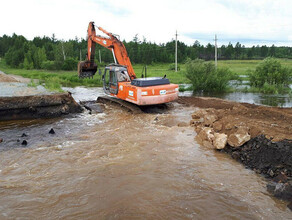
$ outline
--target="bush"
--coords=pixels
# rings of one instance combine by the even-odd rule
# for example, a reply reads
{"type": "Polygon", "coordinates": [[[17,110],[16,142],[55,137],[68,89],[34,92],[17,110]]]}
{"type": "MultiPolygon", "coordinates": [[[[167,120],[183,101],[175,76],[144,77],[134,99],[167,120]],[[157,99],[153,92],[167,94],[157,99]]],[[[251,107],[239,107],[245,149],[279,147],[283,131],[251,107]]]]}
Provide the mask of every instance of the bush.
{"type": "Polygon", "coordinates": [[[62,70],[77,70],[77,68],[78,60],[71,58],[67,58],[64,62],[62,66],[62,70]]]}
{"type": "Polygon", "coordinates": [[[291,71],[291,69],[284,67],[282,67],[281,63],[277,60],[273,58],[267,58],[262,61],[262,62],[258,64],[254,72],[249,70],[248,74],[250,78],[250,86],[257,88],[262,92],[267,93],[274,93],[274,94],[286,92],[289,90],[289,83],[291,71]]]}
{"type": "Polygon", "coordinates": [[[229,81],[234,78],[234,76],[232,72],[227,68],[218,68],[216,69],[214,64],[210,62],[206,62],[202,60],[199,59],[193,60],[188,59],[186,62],[186,77],[191,81],[193,90],[195,92],[201,91],[206,92],[222,92],[227,90],[229,81]]]}
{"type": "Polygon", "coordinates": [[[285,68],[287,67],[282,67],[280,62],[277,60],[273,58],[267,58],[258,64],[255,70],[256,71],[249,71],[250,83],[251,86],[258,87],[262,87],[266,84],[275,85],[283,85],[287,86],[289,82],[290,72],[291,74],[291,69],[285,68]]]}
{"type": "Polygon", "coordinates": [[[57,70],[55,61],[45,61],[43,62],[42,63],[41,67],[42,69],[51,70],[57,70]]]}

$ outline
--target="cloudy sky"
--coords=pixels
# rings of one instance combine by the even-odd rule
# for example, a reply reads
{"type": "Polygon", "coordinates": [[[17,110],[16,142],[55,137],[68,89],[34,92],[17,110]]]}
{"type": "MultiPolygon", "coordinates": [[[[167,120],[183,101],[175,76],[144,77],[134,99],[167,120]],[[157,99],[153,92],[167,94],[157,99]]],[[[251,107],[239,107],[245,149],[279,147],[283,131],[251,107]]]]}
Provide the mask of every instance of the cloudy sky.
{"type": "Polygon", "coordinates": [[[281,45],[292,46],[292,0],[286,0],[143,0],[61,0],[0,0],[0,37],[4,34],[10,35],[14,33],[23,35],[30,40],[36,36],[50,36],[54,33],[58,39],[85,38],[89,21],[94,21],[96,25],[102,27],[110,32],[120,35],[121,39],[130,40],[137,34],[141,40],[144,36],[149,41],[159,43],[167,42],[175,37],[175,30],[179,34],[178,39],[188,44],[192,44],[197,40],[204,44],[213,42],[215,33],[219,39],[218,44],[236,43],[238,41],[245,45],[281,45]]]}

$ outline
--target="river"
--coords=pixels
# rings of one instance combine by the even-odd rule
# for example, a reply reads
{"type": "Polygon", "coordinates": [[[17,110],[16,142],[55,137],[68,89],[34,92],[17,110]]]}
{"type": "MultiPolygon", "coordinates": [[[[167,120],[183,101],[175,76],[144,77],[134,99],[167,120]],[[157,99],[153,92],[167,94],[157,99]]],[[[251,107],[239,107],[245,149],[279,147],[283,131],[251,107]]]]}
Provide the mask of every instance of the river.
{"type": "MultiPolygon", "coordinates": [[[[175,105],[162,115],[157,113],[133,115],[117,108],[106,106],[104,113],[92,114],[85,113],[56,119],[16,121],[0,123],[0,137],[5,140],[0,145],[0,219],[189,219],[292,219],[292,214],[286,207],[286,203],[270,196],[266,189],[266,180],[233,160],[227,155],[199,145],[194,141],[195,133],[192,127],[184,126],[183,122],[189,122],[194,108],[175,105]],[[56,131],[55,135],[47,133],[52,128],[56,131]],[[20,144],[24,139],[29,143],[25,146],[20,144]],[[27,136],[21,137],[24,132],[27,136]]],[[[77,88],[69,89],[77,100],[89,100],[97,94],[102,94],[101,90],[77,88]]]]}

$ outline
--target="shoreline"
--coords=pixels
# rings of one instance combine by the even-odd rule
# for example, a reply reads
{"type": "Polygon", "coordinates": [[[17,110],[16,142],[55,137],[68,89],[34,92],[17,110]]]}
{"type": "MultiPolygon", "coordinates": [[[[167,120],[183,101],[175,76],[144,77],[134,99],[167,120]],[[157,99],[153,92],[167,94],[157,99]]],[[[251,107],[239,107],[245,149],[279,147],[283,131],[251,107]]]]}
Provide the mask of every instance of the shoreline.
{"type": "Polygon", "coordinates": [[[204,97],[180,97],[178,103],[189,106],[197,107],[196,111],[192,115],[192,119],[189,124],[195,129],[197,135],[195,138],[198,143],[204,146],[211,148],[220,152],[229,154],[232,158],[255,172],[264,176],[268,180],[267,188],[268,192],[278,198],[289,202],[288,207],[292,211],[292,127],[291,123],[292,119],[292,108],[286,108],[259,106],[252,104],[233,102],[215,98],[204,97]]]}

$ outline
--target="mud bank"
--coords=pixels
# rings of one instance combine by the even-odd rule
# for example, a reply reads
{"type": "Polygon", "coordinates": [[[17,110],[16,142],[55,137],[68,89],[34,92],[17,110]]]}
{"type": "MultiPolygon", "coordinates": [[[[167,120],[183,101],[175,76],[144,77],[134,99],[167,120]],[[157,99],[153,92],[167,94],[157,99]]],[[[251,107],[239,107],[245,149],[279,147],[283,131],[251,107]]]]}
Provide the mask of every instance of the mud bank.
{"type": "Polygon", "coordinates": [[[40,118],[44,118],[57,117],[65,114],[74,113],[78,113],[82,112],[82,108],[72,97],[70,93],[57,93],[59,94],[44,95],[28,96],[6,97],[0,97],[0,120],[14,120],[21,119],[40,118]]]}
{"type": "Polygon", "coordinates": [[[257,173],[264,175],[267,179],[271,180],[267,185],[267,190],[275,196],[275,197],[289,201],[291,203],[287,206],[292,210],[292,144],[292,140],[284,140],[277,142],[273,142],[265,137],[264,135],[260,135],[260,136],[253,138],[246,143],[240,147],[235,148],[228,145],[221,151],[230,154],[232,158],[238,161],[243,164],[248,168],[253,170],[257,173]]]}
{"type": "MultiPolygon", "coordinates": [[[[268,185],[268,191],[277,197],[292,202],[292,140],[292,127],[291,123],[292,119],[292,108],[282,108],[252,105],[254,104],[239,103],[213,98],[187,97],[180,97],[178,102],[185,105],[198,107],[192,115],[192,119],[190,123],[195,129],[197,133],[196,140],[202,145],[230,154],[232,158],[238,161],[254,171],[263,175],[271,181],[268,185]]],[[[290,203],[289,208],[291,209],[292,203],[290,203]]]]}

